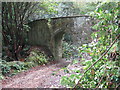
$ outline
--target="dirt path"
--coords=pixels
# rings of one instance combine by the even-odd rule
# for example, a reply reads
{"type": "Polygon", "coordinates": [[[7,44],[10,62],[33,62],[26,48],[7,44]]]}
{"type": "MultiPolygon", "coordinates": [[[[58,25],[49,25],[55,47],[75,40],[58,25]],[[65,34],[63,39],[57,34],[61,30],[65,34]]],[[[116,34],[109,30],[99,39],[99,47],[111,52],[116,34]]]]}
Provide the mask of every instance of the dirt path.
{"type": "MultiPolygon", "coordinates": [[[[61,76],[68,75],[72,74],[74,72],[70,73],[65,73],[64,70],[61,70],[61,64],[59,63],[55,63],[57,64],[53,64],[44,66],[39,66],[31,69],[24,72],[22,72],[14,76],[6,78],[7,79],[2,80],[2,88],[53,88],[51,87],[55,88],[53,87],[58,88],[56,87],[60,88],[64,87],[60,85],[60,80],[61,76]],[[53,73],[56,72],[55,74],[53,73]]],[[[79,68],[82,66],[79,65],[69,65],[68,68],[77,68],[75,67],[79,68]]]]}

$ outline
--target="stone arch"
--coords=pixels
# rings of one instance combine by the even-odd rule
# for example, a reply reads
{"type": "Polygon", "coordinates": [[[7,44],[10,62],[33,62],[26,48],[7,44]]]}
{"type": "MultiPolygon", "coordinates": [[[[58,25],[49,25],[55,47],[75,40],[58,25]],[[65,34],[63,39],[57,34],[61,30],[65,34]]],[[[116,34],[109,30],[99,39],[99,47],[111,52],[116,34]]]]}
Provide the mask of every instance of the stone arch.
{"type": "MultiPolygon", "coordinates": [[[[84,27],[88,24],[84,24],[86,25],[84,26],[80,23],[84,21],[80,21],[81,19],[81,17],[83,18],[86,17],[85,20],[86,23],[86,18],[89,16],[85,17],[87,16],[69,16],[70,17],[63,17],[51,18],[51,19],[50,23],[48,20],[44,19],[36,20],[32,22],[29,23],[29,25],[31,28],[31,29],[28,33],[28,42],[29,44],[34,46],[35,45],[43,45],[47,46],[49,50],[50,50],[53,55],[55,59],[56,60],[60,60],[62,57],[62,46],[63,34],[64,36],[65,32],[69,32],[69,31],[73,34],[75,35],[78,31],[80,31],[77,35],[81,36],[81,33],[84,29],[87,30],[86,28],[82,28],[80,27],[84,27]]],[[[88,29],[88,31],[90,31],[89,29],[91,29],[87,27],[88,29]]],[[[81,39],[79,40],[78,38],[78,41],[81,41],[81,39]]],[[[82,43],[84,41],[83,39],[82,43]]],[[[83,35],[82,37],[84,38],[83,35]]]]}
{"type": "Polygon", "coordinates": [[[54,37],[55,45],[54,51],[54,55],[56,60],[60,60],[62,57],[62,47],[63,35],[66,33],[63,31],[59,31],[61,32],[56,33],[54,37]]]}

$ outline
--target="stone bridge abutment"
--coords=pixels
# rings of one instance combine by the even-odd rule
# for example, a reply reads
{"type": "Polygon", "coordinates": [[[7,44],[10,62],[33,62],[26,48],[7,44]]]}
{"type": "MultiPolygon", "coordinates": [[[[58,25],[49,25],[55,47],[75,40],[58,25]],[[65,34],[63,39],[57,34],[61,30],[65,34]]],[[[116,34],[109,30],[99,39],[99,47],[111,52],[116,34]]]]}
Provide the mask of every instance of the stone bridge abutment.
{"type": "MultiPolygon", "coordinates": [[[[55,59],[56,60],[60,60],[62,57],[62,46],[63,36],[65,33],[73,30],[73,32],[76,28],[76,23],[79,24],[76,21],[77,18],[81,18],[83,19],[84,17],[85,21],[87,17],[88,19],[88,16],[79,16],[75,17],[65,17],[51,18],[50,20],[44,19],[36,20],[32,22],[29,23],[30,28],[31,28],[27,35],[28,37],[28,42],[30,45],[37,46],[41,45],[43,46],[47,46],[53,55],[55,59]]],[[[77,28],[79,28],[78,33],[81,30],[81,32],[83,28],[81,29],[81,26],[78,25],[77,28]]],[[[85,22],[84,19],[83,21],[85,22]]],[[[80,21],[79,23],[81,23],[80,21]]],[[[77,32],[76,30],[75,32],[77,32]]]]}

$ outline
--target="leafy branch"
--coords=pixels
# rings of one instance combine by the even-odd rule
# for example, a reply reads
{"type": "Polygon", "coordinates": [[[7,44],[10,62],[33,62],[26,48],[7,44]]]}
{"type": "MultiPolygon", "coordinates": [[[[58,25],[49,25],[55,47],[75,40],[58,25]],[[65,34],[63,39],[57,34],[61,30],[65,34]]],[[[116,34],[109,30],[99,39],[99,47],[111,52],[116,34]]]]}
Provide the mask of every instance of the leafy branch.
{"type": "Polygon", "coordinates": [[[120,36],[120,34],[118,34],[118,35],[113,42],[109,47],[101,56],[102,57],[98,57],[100,58],[96,61],[85,71],[84,72],[83,74],[77,83],[73,88],[74,89],[75,89],[82,79],[87,71],[88,71],[99,61],[104,57],[102,56],[104,56],[108,53],[112,46],[113,46],[120,36]]]}
{"type": "MultiPolygon", "coordinates": [[[[97,86],[96,86],[96,88],[99,88],[100,85],[105,75],[107,70],[105,69],[105,72],[101,78],[97,86]]],[[[105,67],[106,68],[106,67],[105,67]]]]}

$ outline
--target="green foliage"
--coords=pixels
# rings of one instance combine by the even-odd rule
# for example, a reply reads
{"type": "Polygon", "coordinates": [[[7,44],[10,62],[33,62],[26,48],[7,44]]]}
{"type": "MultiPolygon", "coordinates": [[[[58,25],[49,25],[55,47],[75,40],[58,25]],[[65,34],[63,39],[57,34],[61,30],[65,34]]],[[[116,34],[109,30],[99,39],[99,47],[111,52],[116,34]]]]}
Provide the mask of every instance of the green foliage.
{"type": "Polygon", "coordinates": [[[79,61],[78,60],[74,60],[73,59],[72,64],[77,64],[79,61]]]}
{"type": "MultiPolygon", "coordinates": [[[[116,66],[115,62],[109,61],[105,62],[107,63],[102,63],[100,62],[95,65],[89,72],[87,72],[83,78],[80,83],[81,83],[83,87],[88,88],[97,88],[95,87],[104,88],[102,87],[106,88],[115,87],[116,83],[117,85],[120,79],[119,78],[119,70],[118,68],[120,67],[116,66]],[[108,84],[112,82],[112,85],[108,85],[108,84]],[[115,77],[115,79],[112,78],[115,77]],[[84,82],[88,81],[87,82],[87,83],[84,82]],[[100,82],[100,86],[99,84],[100,82]]],[[[87,67],[88,65],[88,63],[85,63],[85,66],[87,67]]],[[[87,68],[86,67],[85,69],[86,70],[87,68]]]]}
{"type": "Polygon", "coordinates": [[[2,60],[1,61],[0,67],[3,75],[5,75],[10,72],[11,67],[9,66],[8,65],[6,61],[2,60]]]}
{"type": "Polygon", "coordinates": [[[24,47],[24,43],[25,45],[27,38],[26,40],[26,36],[25,33],[29,30],[29,26],[26,24],[25,24],[27,19],[29,18],[26,17],[26,13],[28,17],[29,10],[27,9],[30,9],[32,7],[33,3],[26,3],[20,2],[22,3],[15,2],[17,3],[13,2],[3,2],[2,5],[2,17],[3,21],[2,19],[3,23],[2,22],[3,31],[2,29],[3,35],[3,45],[7,47],[5,51],[4,49],[5,55],[3,56],[6,56],[10,58],[9,61],[18,60],[22,55],[20,54],[24,47]],[[21,20],[20,18],[21,16],[21,20]]]}
{"type": "MultiPolygon", "coordinates": [[[[96,30],[91,36],[93,40],[91,43],[82,45],[79,49],[81,58],[82,56],[83,63],[82,61],[83,67],[83,69],[86,70],[103,54],[101,53],[104,53],[114,40],[119,33],[120,31],[119,26],[120,6],[119,8],[120,3],[118,2],[110,2],[108,3],[103,3],[99,5],[95,11],[91,14],[94,18],[96,21],[96,23],[92,28],[96,30]],[[86,57],[82,54],[86,54],[90,56],[91,56],[91,58],[90,60],[86,60],[86,57]]],[[[119,58],[120,48],[120,42],[118,39],[117,41],[111,48],[107,54],[103,56],[103,58],[98,62],[88,71],[87,71],[81,81],[80,81],[78,86],[80,87],[87,88],[114,88],[118,86],[120,81],[120,76],[119,72],[120,61],[119,63],[120,57],[119,58]]],[[[75,84],[75,80],[77,80],[70,77],[63,77],[61,80],[61,84],[65,85],[69,87],[73,87],[73,84],[70,84],[71,82],[75,84]],[[73,81],[71,81],[72,79],[73,81]]],[[[79,80],[81,75],[74,75],[73,73],[73,76],[77,76],[79,80]]]]}
{"type": "MultiPolygon", "coordinates": [[[[108,58],[106,54],[102,60],[95,65],[94,66],[91,70],[86,73],[80,82],[80,87],[89,88],[96,88],[98,86],[100,88],[109,88],[116,87],[116,86],[119,82],[120,81],[119,76],[120,78],[119,70],[119,66],[115,65],[119,63],[118,61],[108,61],[108,58]],[[101,79],[101,83],[100,81],[101,79]],[[100,86],[99,84],[100,82],[100,86]]],[[[93,50],[93,49],[91,50],[89,46],[85,45],[82,45],[84,46],[80,48],[83,50],[80,50],[81,54],[86,53],[88,53],[92,56],[92,59],[90,60],[85,61],[87,60],[83,57],[82,56],[83,60],[82,58],[83,61],[82,63],[83,65],[83,69],[86,70],[97,60],[100,54],[93,50]],[[92,53],[89,52],[94,52],[92,53]]],[[[77,82],[80,78],[81,75],[79,70],[74,71],[79,74],[75,74],[77,75],[73,74],[69,77],[66,76],[61,78],[61,84],[66,86],[69,87],[73,87],[77,82]],[[73,78],[74,75],[74,79],[73,78]]]]}
{"type": "Polygon", "coordinates": [[[4,76],[8,75],[12,75],[11,74],[15,72],[12,70],[16,70],[17,72],[22,70],[23,68],[20,63],[23,63],[21,62],[6,62],[5,60],[1,60],[1,66],[0,64],[2,75],[6,75],[4,76]]]}
{"type": "MultiPolygon", "coordinates": [[[[27,21],[32,21],[35,16],[35,19],[39,19],[38,18],[36,14],[40,14],[41,11],[45,12],[50,13],[54,12],[55,14],[54,6],[58,5],[54,2],[47,1],[45,2],[38,2],[40,3],[36,2],[3,2],[2,5],[2,23],[3,31],[2,29],[3,39],[3,44],[6,48],[7,47],[5,51],[4,49],[4,56],[2,57],[8,57],[7,59],[10,61],[18,61],[21,57],[25,57],[24,52],[23,54],[24,50],[22,49],[26,48],[25,45],[25,43],[26,45],[28,40],[27,33],[29,32],[30,28],[28,25],[29,22],[27,21]]],[[[44,16],[43,14],[42,16],[44,16]]]]}
{"type": "Polygon", "coordinates": [[[48,0],[48,1],[40,3],[39,6],[40,4],[40,8],[41,6],[45,14],[46,13],[50,14],[53,13],[57,13],[57,10],[56,12],[55,8],[58,4],[55,2],[51,2],[48,0]]]}
{"type": "Polygon", "coordinates": [[[46,64],[49,59],[44,53],[38,50],[35,49],[31,51],[29,56],[23,61],[25,62],[18,61],[14,61],[8,62],[5,60],[0,60],[1,65],[0,63],[1,73],[0,78],[3,79],[3,76],[11,76],[16,74],[22,71],[29,69],[29,68],[44,64],[46,64]]]}
{"type": "Polygon", "coordinates": [[[37,65],[33,62],[24,62],[24,66],[23,64],[24,69],[31,68],[31,67],[35,67],[37,65]]]}
{"type": "Polygon", "coordinates": [[[65,76],[64,75],[61,79],[61,81],[60,81],[62,85],[64,85],[70,87],[74,86],[74,80],[72,76],[72,78],[65,76]]]}
{"type": "Polygon", "coordinates": [[[1,70],[0,79],[3,79],[5,75],[6,76],[11,76],[16,74],[20,72],[28,69],[35,66],[35,63],[31,62],[27,62],[15,61],[7,62],[4,60],[0,60],[0,64],[1,62],[0,66],[1,70]]]}
{"type": "Polygon", "coordinates": [[[33,62],[36,64],[40,65],[45,64],[46,64],[48,59],[46,55],[38,50],[35,50],[31,51],[29,56],[28,59],[27,57],[28,61],[33,62]]]}
{"type": "Polygon", "coordinates": [[[76,56],[78,56],[77,54],[78,50],[77,52],[77,47],[76,46],[69,43],[65,41],[64,40],[62,47],[63,45],[63,58],[78,57],[76,56]]]}
{"type": "Polygon", "coordinates": [[[78,81],[81,75],[82,74],[76,74],[78,75],[73,74],[69,76],[70,77],[64,76],[62,77],[60,81],[61,84],[63,85],[71,88],[72,87],[76,84],[77,84],[78,81]]]}
{"type": "Polygon", "coordinates": [[[4,77],[0,72],[0,80],[3,79],[4,79],[4,77]]]}
{"type": "Polygon", "coordinates": [[[79,2],[78,4],[78,2],[75,4],[77,8],[78,6],[80,10],[79,13],[83,15],[88,14],[91,12],[93,12],[98,4],[100,3],[98,2],[79,2]]]}

